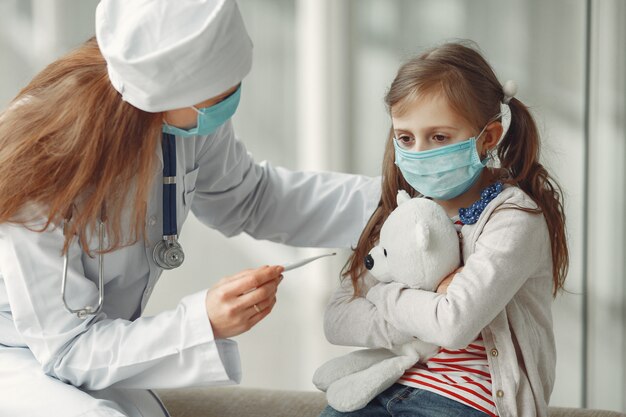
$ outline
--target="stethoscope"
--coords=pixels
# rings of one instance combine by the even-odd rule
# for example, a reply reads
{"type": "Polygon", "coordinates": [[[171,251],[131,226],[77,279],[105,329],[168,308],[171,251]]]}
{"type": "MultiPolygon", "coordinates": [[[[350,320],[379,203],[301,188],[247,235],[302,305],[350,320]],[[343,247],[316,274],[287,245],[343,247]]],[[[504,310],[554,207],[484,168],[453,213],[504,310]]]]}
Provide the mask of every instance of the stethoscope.
{"type": "MultiPolygon", "coordinates": [[[[163,133],[162,140],[163,162],[163,234],[162,239],[155,246],[153,250],[153,260],[160,267],[164,269],[173,269],[181,266],[184,260],[184,253],[182,247],[178,241],[177,228],[176,203],[176,149],[175,136],[168,133],[163,133]]],[[[86,306],[75,310],[69,306],[65,298],[68,266],[68,249],[64,256],[61,294],[63,303],[67,311],[75,315],[80,319],[85,319],[90,315],[97,315],[103,307],[104,293],[103,255],[101,251],[104,246],[104,240],[106,215],[104,205],[97,223],[98,241],[98,302],[96,306],[86,306]]],[[[284,265],[284,272],[300,267],[318,259],[337,254],[333,252],[312,257],[284,265]]],[[[66,237],[71,219],[71,210],[63,223],[63,233],[66,237]]]]}
{"type": "Polygon", "coordinates": [[[162,239],[155,246],[153,250],[153,261],[160,267],[164,269],[173,269],[181,266],[184,260],[184,252],[178,240],[177,230],[176,195],[176,144],[174,134],[162,133],[162,140],[163,166],[163,234],[162,239]]]}
{"type": "MultiPolygon", "coordinates": [[[[173,269],[181,266],[185,258],[183,249],[178,240],[176,202],[176,144],[174,135],[167,133],[162,133],[163,170],[163,223],[162,238],[155,246],[153,250],[153,259],[156,264],[163,269],[173,269]]],[[[90,315],[94,315],[100,312],[103,306],[104,294],[103,254],[100,252],[104,245],[105,221],[106,221],[104,206],[97,224],[98,240],[98,302],[96,306],[84,306],[83,308],[75,309],[69,306],[65,297],[66,291],[68,263],[68,250],[64,256],[61,296],[66,310],[77,315],[78,318],[83,319],[90,315]]],[[[64,237],[68,231],[71,216],[71,212],[63,222],[63,231],[64,237]]]]}

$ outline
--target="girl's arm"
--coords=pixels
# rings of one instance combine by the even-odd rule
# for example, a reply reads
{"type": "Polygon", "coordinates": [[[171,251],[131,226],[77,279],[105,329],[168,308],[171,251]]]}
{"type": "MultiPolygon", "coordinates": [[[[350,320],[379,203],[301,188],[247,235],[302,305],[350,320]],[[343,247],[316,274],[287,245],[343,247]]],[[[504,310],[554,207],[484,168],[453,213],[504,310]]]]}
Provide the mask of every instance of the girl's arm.
{"type": "MultiPolygon", "coordinates": [[[[449,348],[461,348],[466,346],[501,312],[527,280],[532,277],[534,285],[541,286],[548,300],[551,294],[552,278],[550,242],[547,227],[543,216],[514,209],[500,209],[492,213],[475,245],[475,251],[468,258],[463,270],[457,274],[447,289],[447,295],[419,290],[408,289],[398,283],[378,284],[367,293],[367,299],[374,303],[384,318],[399,330],[413,335],[425,341],[449,348]]],[[[525,303],[533,303],[537,300],[527,299],[525,303]]]]}
{"type": "MultiPolygon", "coordinates": [[[[333,294],[326,310],[324,324],[324,328],[327,339],[333,344],[376,348],[382,347],[388,348],[406,343],[415,339],[411,336],[399,331],[385,320],[374,304],[362,296],[353,298],[353,288],[350,279],[343,279],[339,287],[333,294]]],[[[364,293],[377,282],[370,274],[365,274],[364,293]]]]}

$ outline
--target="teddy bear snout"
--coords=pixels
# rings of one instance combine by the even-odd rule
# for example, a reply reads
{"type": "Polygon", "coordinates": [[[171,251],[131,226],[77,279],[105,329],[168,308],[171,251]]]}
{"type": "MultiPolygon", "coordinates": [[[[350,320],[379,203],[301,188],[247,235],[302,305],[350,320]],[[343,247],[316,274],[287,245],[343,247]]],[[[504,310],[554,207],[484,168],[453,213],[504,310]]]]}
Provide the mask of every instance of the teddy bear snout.
{"type": "Polygon", "coordinates": [[[372,270],[374,266],[374,261],[373,257],[369,254],[364,258],[364,263],[367,270],[372,270]]]}

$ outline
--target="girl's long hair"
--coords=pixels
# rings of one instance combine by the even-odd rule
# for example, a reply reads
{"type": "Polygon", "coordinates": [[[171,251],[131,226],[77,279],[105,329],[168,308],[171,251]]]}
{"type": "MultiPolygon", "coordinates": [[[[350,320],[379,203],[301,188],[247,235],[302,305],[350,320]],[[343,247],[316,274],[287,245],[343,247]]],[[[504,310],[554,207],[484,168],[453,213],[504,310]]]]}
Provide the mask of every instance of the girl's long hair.
{"type": "MultiPolygon", "coordinates": [[[[417,97],[432,93],[443,94],[452,108],[474,126],[479,129],[500,112],[500,104],[504,98],[503,88],[489,64],[475,49],[460,43],[448,43],[425,52],[401,66],[385,98],[388,109],[399,113],[417,97]]],[[[543,214],[547,224],[551,241],[551,252],[553,264],[553,296],[563,287],[569,263],[562,192],[558,184],[539,161],[540,139],[537,127],[526,106],[514,97],[509,103],[512,115],[512,121],[507,134],[497,146],[497,154],[501,167],[507,171],[510,178],[506,181],[518,186],[531,197],[538,206],[536,210],[518,207],[522,210],[543,214]]],[[[378,240],[382,225],[388,216],[396,207],[396,194],[401,188],[414,197],[418,194],[403,178],[394,162],[393,133],[391,129],[385,147],[382,170],[382,194],[378,206],[366,226],[342,273],[343,278],[351,277],[356,295],[360,288],[358,284],[365,271],[363,259],[378,240]]]]}
{"type": "Polygon", "coordinates": [[[147,113],[125,102],[109,81],[106,63],[98,47],[96,40],[92,38],[76,49],[46,67],[20,92],[0,116],[0,222],[10,222],[25,225],[33,230],[42,231],[61,224],[62,220],[71,216],[63,249],[65,253],[73,236],[78,235],[83,246],[89,251],[87,236],[93,232],[98,220],[105,211],[108,243],[102,250],[108,252],[137,241],[145,235],[145,221],[147,201],[158,162],[157,147],[160,142],[161,113],[147,113]]]}

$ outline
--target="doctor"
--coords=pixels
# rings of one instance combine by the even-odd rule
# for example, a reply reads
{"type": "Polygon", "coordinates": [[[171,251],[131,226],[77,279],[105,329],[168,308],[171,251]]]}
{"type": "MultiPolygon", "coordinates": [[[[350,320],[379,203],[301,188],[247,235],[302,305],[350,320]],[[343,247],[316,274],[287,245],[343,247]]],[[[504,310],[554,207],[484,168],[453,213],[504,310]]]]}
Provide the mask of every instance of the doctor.
{"type": "MultiPolygon", "coordinates": [[[[252,47],[235,1],[102,0],[97,9],[96,37],[45,68],[18,95],[0,116],[0,415],[16,417],[63,416],[161,416],[168,415],[150,389],[237,383],[241,375],[237,345],[230,338],[250,329],[271,312],[283,268],[269,265],[221,279],[209,289],[184,297],[175,309],[150,317],[140,316],[163,269],[177,267],[185,257],[176,240],[190,209],[206,225],[230,236],[245,232],[253,237],[302,246],[347,247],[354,243],[379,198],[378,181],[346,174],[294,172],[264,163],[256,164],[235,136],[230,119],[246,86],[242,81],[251,68],[252,47]]],[[[201,279],[216,280],[209,269],[201,279]]]]}

